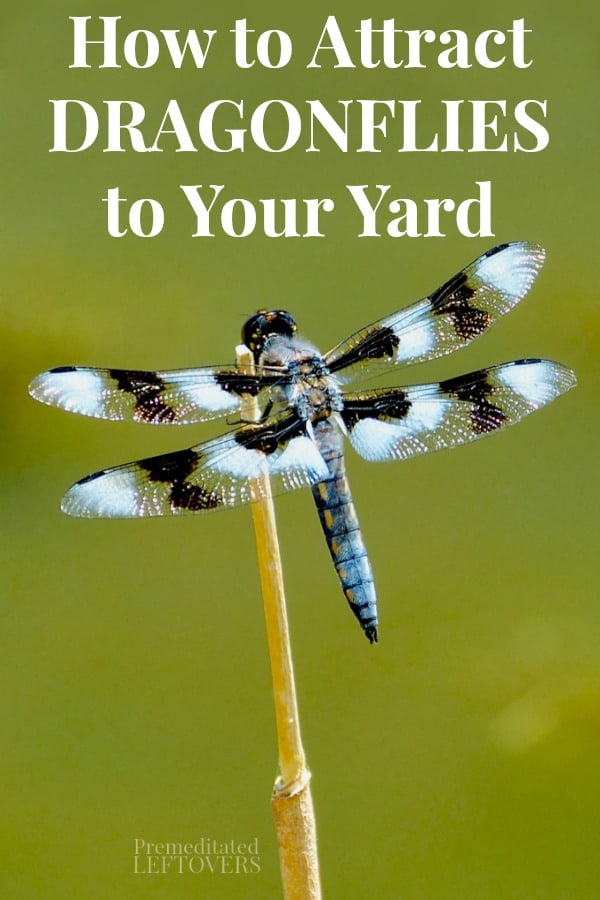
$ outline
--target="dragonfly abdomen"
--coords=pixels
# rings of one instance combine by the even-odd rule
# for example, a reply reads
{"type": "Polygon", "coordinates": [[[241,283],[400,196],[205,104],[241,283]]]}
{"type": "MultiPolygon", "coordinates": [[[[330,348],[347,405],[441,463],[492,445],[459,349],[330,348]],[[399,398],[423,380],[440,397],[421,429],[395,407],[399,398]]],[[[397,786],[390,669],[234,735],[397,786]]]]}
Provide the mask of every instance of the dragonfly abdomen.
{"type": "Polygon", "coordinates": [[[360,528],[345,469],[341,436],[330,422],[322,421],[313,425],[318,446],[328,465],[331,478],[314,485],[312,490],[322,527],[339,580],[350,607],[371,643],[377,642],[377,603],[372,570],[360,528]]]}

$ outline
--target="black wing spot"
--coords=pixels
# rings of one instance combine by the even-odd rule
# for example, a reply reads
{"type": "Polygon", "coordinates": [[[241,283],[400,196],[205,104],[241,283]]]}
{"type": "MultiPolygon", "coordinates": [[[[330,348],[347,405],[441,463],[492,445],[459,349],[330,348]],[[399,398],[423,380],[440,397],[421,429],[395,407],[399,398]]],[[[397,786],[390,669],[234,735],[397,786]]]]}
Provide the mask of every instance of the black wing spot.
{"type": "Polygon", "coordinates": [[[395,419],[403,419],[408,415],[412,405],[405,391],[396,390],[392,393],[364,399],[346,401],[341,414],[344,424],[351,431],[360,420],[367,418],[376,418],[381,419],[387,417],[395,419]]]}
{"type": "Polygon", "coordinates": [[[168,483],[183,482],[189,476],[196,466],[200,458],[199,454],[189,449],[145,459],[138,462],[139,468],[146,472],[150,481],[168,483]]]}
{"type": "Polygon", "coordinates": [[[186,509],[192,511],[196,511],[214,509],[221,505],[220,499],[214,492],[208,491],[200,486],[185,481],[181,482],[177,481],[173,485],[170,496],[170,500],[173,506],[179,509],[186,509]]]}
{"type": "Polygon", "coordinates": [[[246,375],[233,371],[223,371],[215,373],[215,380],[218,386],[229,393],[233,393],[238,395],[247,394],[252,396],[256,396],[260,389],[260,384],[258,378],[252,375],[246,375]]]}
{"type": "Polygon", "coordinates": [[[388,326],[380,326],[363,339],[358,338],[358,342],[346,352],[330,366],[330,371],[334,372],[361,362],[379,359],[386,359],[393,360],[401,340],[393,329],[388,326]]]}
{"type": "Polygon", "coordinates": [[[469,284],[467,273],[461,272],[433,293],[430,297],[433,312],[437,315],[450,315],[456,334],[465,341],[471,340],[485,331],[491,323],[491,314],[471,304],[470,300],[476,295],[476,289],[469,284]]]}
{"type": "Polygon", "coordinates": [[[268,456],[275,452],[279,445],[279,439],[271,432],[266,432],[262,429],[256,430],[242,430],[234,435],[235,441],[248,450],[256,450],[268,456]]]}
{"type": "MultiPolygon", "coordinates": [[[[406,392],[398,392],[388,397],[382,405],[384,414],[395,419],[402,419],[407,416],[413,404],[409,401],[406,392]]],[[[376,404],[377,409],[380,404],[376,404]]]]}
{"type": "Polygon", "coordinates": [[[163,381],[156,373],[133,371],[109,370],[109,374],[121,391],[134,395],[136,402],[135,411],[142,420],[149,423],[172,423],[176,417],[175,411],[165,402],[161,395],[165,385],[163,381]]]}
{"type": "Polygon", "coordinates": [[[366,347],[368,359],[383,358],[393,359],[400,342],[400,339],[392,328],[386,326],[380,328],[373,334],[366,347]]]}
{"type": "Polygon", "coordinates": [[[268,456],[275,452],[279,447],[287,443],[295,437],[306,435],[306,424],[294,414],[273,425],[266,427],[262,425],[256,426],[248,426],[235,433],[233,436],[236,442],[248,450],[256,450],[268,456]]]}
{"type": "Polygon", "coordinates": [[[445,380],[440,383],[441,390],[463,401],[470,402],[473,406],[470,417],[473,429],[476,434],[483,434],[491,432],[499,428],[509,417],[489,399],[494,393],[494,387],[487,378],[487,372],[484,370],[467,377],[461,376],[445,380]]]}
{"type": "Polygon", "coordinates": [[[341,413],[342,419],[347,429],[352,431],[359,421],[365,418],[364,406],[360,406],[360,408],[354,407],[349,403],[347,403],[341,413]]]}
{"type": "Polygon", "coordinates": [[[200,458],[199,454],[192,450],[185,450],[143,460],[138,463],[139,468],[147,473],[148,477],[151,482],[170,484],[171,488],[169,499],[173,507],[180,509],[187,509],[193,511],[216,508],[220,503],[218,496],[200,486],[189,483],[185,480],[195,469],[200,458]]]}

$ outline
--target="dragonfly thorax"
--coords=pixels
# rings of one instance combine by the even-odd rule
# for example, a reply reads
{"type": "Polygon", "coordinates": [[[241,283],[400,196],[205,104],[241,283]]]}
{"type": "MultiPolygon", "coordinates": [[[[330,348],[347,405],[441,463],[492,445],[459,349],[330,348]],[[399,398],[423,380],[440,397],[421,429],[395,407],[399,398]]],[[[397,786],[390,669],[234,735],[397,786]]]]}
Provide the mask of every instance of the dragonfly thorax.
{"type": "Polygon", "coordinates": [[[322,357],[316,354],[299,360],[290,367],[290,373],[293,379],[289,393],[288,400],[296,409],[300,417],[305,420],[314,421],[328,417],[331,413],[340,411],[343,407],[342,393],[335,377],[331,375],[322,357]]]}
{"type": "Polygon", "coordinates": [[[343,403],[341,391],[337,380],[330,372],[323,357],[318,350],[308,343],[297,339],[279,336],[274,336],[268,339],[265,349],[260,358],[260,364],[267,367],[281,368],[286,374],[278,390],[272,391],[272,396],[281,401],[293,406],[302,420],[313,420],[328,417],[332,412],[341,410],[343,403]]]}

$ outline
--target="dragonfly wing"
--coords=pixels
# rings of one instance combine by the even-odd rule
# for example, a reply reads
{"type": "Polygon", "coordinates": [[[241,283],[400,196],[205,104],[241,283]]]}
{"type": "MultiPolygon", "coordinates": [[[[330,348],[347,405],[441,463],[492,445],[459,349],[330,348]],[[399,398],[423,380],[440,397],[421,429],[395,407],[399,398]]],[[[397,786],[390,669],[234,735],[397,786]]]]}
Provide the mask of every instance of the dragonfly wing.
{"type": "Polygon", "coordinates": [[[427,384],[404,388],[386,389],[344,395],[345,404],[341,416],[352,445],[361,456],[370,461],[382,461],[405,458],[466,443],[511,425],[550,402],[577,384],[575,375],[569,368],[547,360],[518,360],[446,380],[437,384],[427,384]]]}
{"type": "Polygon", "coordinates": [[[384,318],[351,336],[328,353],[325,358],[329,369],[342,380],[360,376],[367,377],[393,365],[418,363],[446,355],[465,346],[484,332],[521,300],[531,287],[544,263],[545,251],[540,245],[527,242],[514,242],[493,248],[459,272],[431,295],[407,308],[384,318]]]}
{"type": "Polygon", "coordinates": [[[266,423],[246,426],[233,433],[190,448],[145,459],[95,473],[77,482],[63,498],[62,510],[69,515],[85,517],[132,518],[207,512],[214,509],[237,506],[263,497],[265,489],[260,479],[263,474],[269,474],[270,493],[279,493],[315,483],[329,476],[328,468],[304,422],[292,412],[286,412],[266,423]]]}
{"type": "Polygon", "coordinates": [[[36,377],[29,387],[30,394],[40,402],[72,412],[100,419],[130,421],[152,424],[170,424],[179,425],[197,423],[220,417],[239,409],[242,396],[246,394],[256,395],[269,388],[282,379],[281,370],[263,369],[256,374],[248,375],[226,366],[165,371],[147,371],[78,367],[54,368],[36,377]]]}

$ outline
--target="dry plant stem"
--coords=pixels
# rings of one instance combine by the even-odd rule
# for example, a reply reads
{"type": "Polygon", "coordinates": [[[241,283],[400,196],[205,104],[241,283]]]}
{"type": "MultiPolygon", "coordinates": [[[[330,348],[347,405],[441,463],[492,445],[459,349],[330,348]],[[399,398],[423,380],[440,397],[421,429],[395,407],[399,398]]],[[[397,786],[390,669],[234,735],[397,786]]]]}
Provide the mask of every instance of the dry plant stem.
{"type": "MultiPolygon", "coordinates": [[[[256,493],[261,499],[252,502],[252,508],[272,673],[278,744],[280,773],[273,788],[272,809],[277,835],[285,900],[318,900],[321,896],[317,853],[316,830],[309,773],[301,739],[284,592],[282,570],[269,479],[266,473],[256,481],[256,493]]],[[[254,366],[252,353],[241,344],[237,349],[237,365],[242,371],[251,372],[254,366]]],[[[257,420],[261,414],[256,399],[249,397],[241,410],[245,420],[257,420]]]]}

